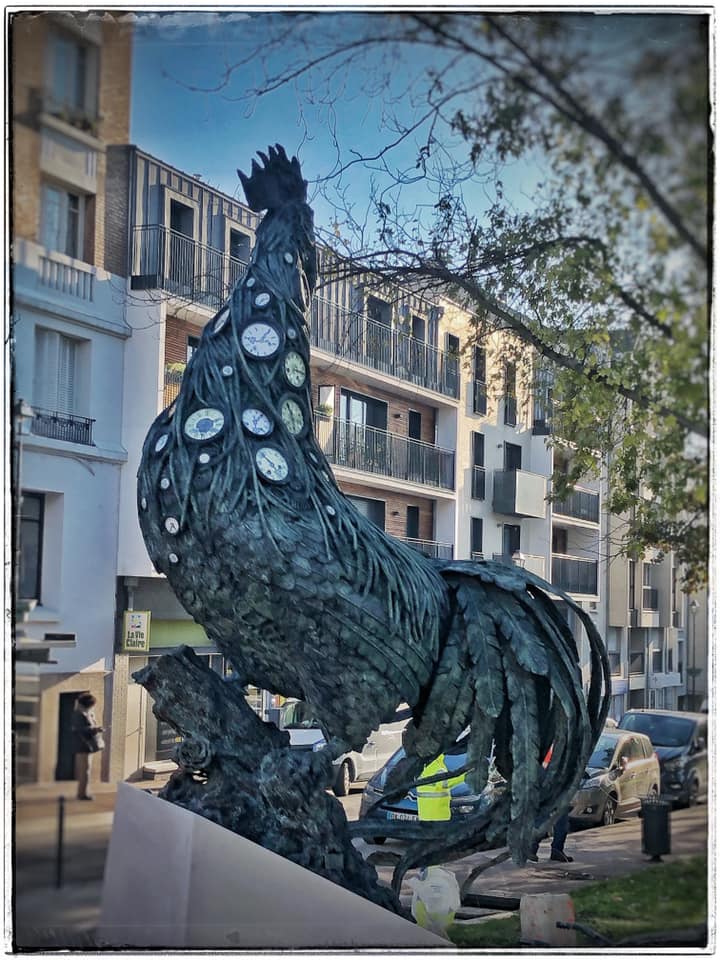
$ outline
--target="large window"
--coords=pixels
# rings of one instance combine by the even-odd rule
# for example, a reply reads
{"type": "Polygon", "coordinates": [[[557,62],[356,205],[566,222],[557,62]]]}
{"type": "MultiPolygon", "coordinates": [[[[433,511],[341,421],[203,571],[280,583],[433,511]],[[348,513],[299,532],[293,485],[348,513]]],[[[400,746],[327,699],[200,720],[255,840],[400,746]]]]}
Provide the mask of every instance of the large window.
{"type": "Polygon", "coordinates": [[[41,581],[44,498],[42,494],[24,493],[22,497],[19,538],[20,554],[19,585],[19,596],[23,599],[40,599],[41,581]]]}
{"type": "Polygon", "coordinates": [[[36,355],[34,397],[34,405],[47,411],[72,414],[78,413],[78,397],[79,359],[81,342],[55,331],[39,328],[36,331],[36,355]]]}
{"type": "Polygon", "coordinates": [[[50,250],[56,251],[74,258],[83,258],[83,235],[84,197],[52,184],[44,184],[42,188],[41,213],[41,243],[50,250]]]}
{"type": "Polygon", "coordinates": [[[471,559],[482,559],[483,555],[483,522],[482,518],[471,518],[471,559]]]}
{"type": "Polygon", "coordinates": [[[374,523],[383,530],[385,529],[385,501],[359,497],[349,496],[348,498],[359,512],[374,523]]]}
{"type": "Polygon", "coordinates": [[[48,64],[46,79],[49,106],[52,112],[58,113],[71,122],[76,122],[79,118],[94,119],[97,113],[98,65],[98,49],[90,44],[84,44],[72,35],[61,32],[53,32],[50,38],[48,64]]]}

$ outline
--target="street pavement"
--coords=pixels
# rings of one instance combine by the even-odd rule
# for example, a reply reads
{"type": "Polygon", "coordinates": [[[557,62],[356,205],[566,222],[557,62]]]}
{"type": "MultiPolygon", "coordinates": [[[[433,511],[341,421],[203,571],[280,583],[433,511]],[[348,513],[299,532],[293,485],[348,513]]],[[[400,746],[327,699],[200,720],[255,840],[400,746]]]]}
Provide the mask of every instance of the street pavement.
{"type": "MultiPolygon", "coordinates": [[[[94,950],[93,932],[99,917],[103,872],[115,804],[115,787],[106,783],[97,786],[93,803],[73,799],[73,784],[54,784],[47,787],[22,787],[17,790],[14,842],[14,948],[58,949],[63,948],[94,950]],[[65,793],[65,836],[61,886],[57,886],[57,846],[58,796],[65,793]]],[[[549,861],[549,840],[540,846],[539,863],[518,867],[507,861],[491,867],[474,881],[471,892],[518,898],[524,893],[571,892],[588,883],[628,874],[652,865],[641,849],[641,821],[636,818],[616,825],[570,833],[565,850],[575,860],[567,865],[549,861]]],[[[674,811],[671,818],[672,853],[662,858],[668,864],[679,858],[707,852],[707,805],[690,809],[674,811]]],[[[389,883],[394,863],[403,847],[390,841],[381,847],[356,841],[363,854],[372,858],[381,879],[389,883]]],[[[490,861],[497,852],[477,854],[447,865],[462,883],[473,868],[490,861]]],[[[357,787],[342,802],[349,820],[358,817],[361,792],[357,787]]],[[[134,784],[140,789],[158,790],[164,781],[155,780],[134,784]]],[[[410,898],[410,889],[405,883],[402,893],[403,899],[410,898]]],[[[468,911],[479,917],[489,911],[468,911]]]]}

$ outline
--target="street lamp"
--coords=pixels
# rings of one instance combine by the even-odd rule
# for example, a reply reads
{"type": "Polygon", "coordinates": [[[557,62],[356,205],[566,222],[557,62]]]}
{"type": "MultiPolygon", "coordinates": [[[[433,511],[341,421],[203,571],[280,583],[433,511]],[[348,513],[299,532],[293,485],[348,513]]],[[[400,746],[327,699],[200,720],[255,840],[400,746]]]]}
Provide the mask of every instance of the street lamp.
{"type": "Polygon", "coordinates": [[[21,553],[20,546],[20,540],[22,509],[22,467],[23,439],[26,434],[26,429],[34,419],[34,411],[30,404],[22,398],[18,398],[13,407],[13,420],[15,447],[15,484],[16,508],[14,537],[15,535],[15,565],[16,587],[15,598],[17,603],[19,598],[21,553]]]}
{"type": "Polygon", "coordinates": [[[696,647],[696,618],[699,606],[698,602],[694,599],[689,602],[689,611],[691,616],[692,626],[691,663],[692,661],[691,676],[691,695],[690,699],[691,709],[695,710],[696,682],[696,663],[695,659],[696,647]]]}

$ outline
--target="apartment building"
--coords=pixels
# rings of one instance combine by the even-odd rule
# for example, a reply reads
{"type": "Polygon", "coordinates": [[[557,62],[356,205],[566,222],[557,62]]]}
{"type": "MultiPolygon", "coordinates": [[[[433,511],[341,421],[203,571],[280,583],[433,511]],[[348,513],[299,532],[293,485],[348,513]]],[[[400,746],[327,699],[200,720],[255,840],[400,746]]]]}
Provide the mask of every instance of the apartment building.
{"type": "Polygon", "coordinates": [[[114,644],[115,581],[120,470],[127,457],[121,439],[121,406],[125,344],[130,334],[123,303],[124,280],[108,271],[113,236],[107,230],[105,149],[109,143],[128,140],[131,35],[113,15],[45,12],[14,14],[11,25],[12,83],[12,332],[14,399],[26,401],[13,440],[17,563],[15,600],[26,615],[16,634],[15,754],[17,782],[74,778],[69,721],[77,693],[88,690],[98,698],[98,713],[108,723],[114,644]]]}

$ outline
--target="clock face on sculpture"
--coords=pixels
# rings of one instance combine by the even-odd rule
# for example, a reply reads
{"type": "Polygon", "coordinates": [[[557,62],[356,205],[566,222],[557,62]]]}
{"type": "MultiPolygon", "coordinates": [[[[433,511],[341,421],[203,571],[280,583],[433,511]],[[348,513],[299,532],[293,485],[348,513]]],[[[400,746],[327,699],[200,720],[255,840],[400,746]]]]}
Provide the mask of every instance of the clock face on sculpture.
{"type": "Polygon", "coordinates": [[[255,460],[256,466],[260,474],[266,479],[274,482],[281,483],[288,479],[289,471],[289,466],[285,457],[280,450],[274,447],[264,446],[258,449],[255,455],[255,460]]]}
{"type": "Polygon", "coordinates": [[[185,421],[184,430],[187,437],[193,440],[204,441],[216,436],[223,428],[225,419],[222,411],[212,408],[203,408],[191,414],[185,421]]]}
{"type": "Polygon", "coordinates": [[[292,398],[287,398],[281,404],[280,411],[283,422],[290,433],[297,437],[303,430],[305,425],[305,420],[302,409],[298,403],[292,398]]]}
{"type": "Polygon", "coordinates": [[[307,376],[305,363],[301,355],[294,351],[289,351],[284,360],[284,369],[285,375],[288,381],[293,387],[301,387],[305,381],[307,376]]]}
{"type": "Polygon", "coordinates": [[[267,436],[272,432],[273,424],[270,418],[261,410],[254,408],[246,408],[242,414],[242,421],[243,425],[247,431],[257,436],[267,436]]]}
{"type": "Polygon", "coordinates": [[[242,332],[241,341],[243,348],[250,356],[261,358],[271,357],[277,352],[280,346],[280,335],[277,329],[269,323],[257,321],[249,324],[242,332]]]}

